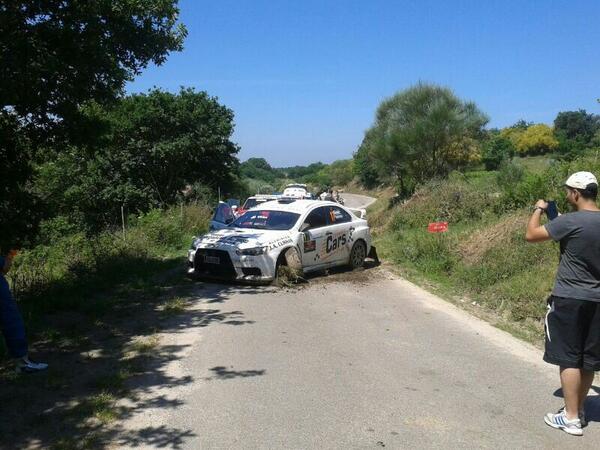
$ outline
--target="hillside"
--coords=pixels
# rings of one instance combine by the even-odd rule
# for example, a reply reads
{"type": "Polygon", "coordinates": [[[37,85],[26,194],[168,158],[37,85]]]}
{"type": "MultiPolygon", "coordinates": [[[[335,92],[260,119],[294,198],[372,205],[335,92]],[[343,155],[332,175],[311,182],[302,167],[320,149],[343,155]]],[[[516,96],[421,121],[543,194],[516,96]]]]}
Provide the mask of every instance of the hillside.
{"type": "Polygon", "coordinates": [[[516,161],[499,171],[454,173],[447,179],[431,181],[421,186],[408,200],[394,204],[393,192],[389,188],[380,192],[378,201],[369,210],[379,256],[397,268],[404,276],[430,288],[492,322],[496,325],[532,342],[540,343],[543,337],[543,319],[547,298],[551,290],[559,256],[558,245],[552,242],[535,245],[529,244],[524,240],[525,229],[531,206],[539,198],[556,199],[562,212],[567,210],[561,186],[568,173],[583,169],[598,173],[600,164],[592,155],[569,162],[516,161]],[[445,233],[427,233],[427,224],[434,221],[447,221],[450,229],[445,233]]]}

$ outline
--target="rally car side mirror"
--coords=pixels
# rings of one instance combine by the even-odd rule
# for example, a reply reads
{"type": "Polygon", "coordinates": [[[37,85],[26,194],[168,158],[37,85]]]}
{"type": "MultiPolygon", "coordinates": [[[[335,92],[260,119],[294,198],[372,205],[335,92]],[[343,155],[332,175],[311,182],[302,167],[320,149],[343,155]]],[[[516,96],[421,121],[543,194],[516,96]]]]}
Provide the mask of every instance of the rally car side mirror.
{"type": "Polygon", "coordinates": [[[310,224],[308,223],[303,223],[300,228],[299,230],[302,234],[310,229],[310,224]]]}

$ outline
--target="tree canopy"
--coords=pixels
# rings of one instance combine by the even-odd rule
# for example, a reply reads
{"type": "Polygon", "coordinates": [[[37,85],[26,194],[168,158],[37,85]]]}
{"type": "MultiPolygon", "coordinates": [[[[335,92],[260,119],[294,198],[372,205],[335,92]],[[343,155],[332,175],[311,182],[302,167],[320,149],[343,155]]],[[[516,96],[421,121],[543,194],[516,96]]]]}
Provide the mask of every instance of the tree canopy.
{"type": "Polygon", "coordinates": [[[585,110],[579,110],[577,111],[567,111],[559,112],[554,121],[554,126],[556,133],[562,134],[565,138],[573,140],[578,140],[585,144],[589,143],[600,128],[600,116],[592,114],[588,114],[585,110]]]}
{"type": "Polygon", "coordinates": [[[551,152],[557,149],[560,144],[554,135],[552,128],[544,124],[537,124],[530,126],[519,134],[516,141],[516,150],[522,155],[533,155],[551,152]]]}
{"type": "Polygon", "coordinates": [[[54,210],[65,215],[82,214],[88,223],[107,224],[117,218],[121,205],[125,205],[129,211],[144,211],[154,206],[163,206],[176,202],[185,187],[198,182],[225,191],[233,189],[237,181],[238,163],[236,155],[239,149],[230,139],[233,132],[233,112],[205,93],[183,88],[177,95],[156,89],[146,94],[135,94],[124,98],[111,108],[106,109],[98,105],[89,105],[84,110],[84,115],[100,125],[103,132],[87,145],[68,147],[39,167],[36,185],[38,194],[52,205],[54,210]]]}
{"type": "Polygon", "coordinates": [[[484,163],[486,170],[495,170],[499,169],[502,163],[506,162],[512,158],[516,151],[515,147],[509,139],[498,134],[496,134],[484,143],[482,151],[482,162],[484,163]]]}
{"type": "Polygon", "coordinates": [[[449,89],[430,84],[420,83],[382,102],[377,111],[374,125],[368,130],[358,152],[363,160],[359,166],[364,166],[366,152],[382,180],[390,177],[399,183],[400,192],[408,193],[415,184],[436,176],[444,176],[452,170],[466,165],[480,159],[480,140],[484,134],[483,128],[488,120],[487,116],[479,110],[475,103],[462,101],[449,89]]]}
{"type": "Polygon", "coordinates": [[[102,103],[112,100],[121,92],[126,81],[130,80],[151,62],[155,64],[163,64],[169,52],[181,50],[186,28],[177,22],[178,15],[177,0],[106,0],[84,1],[74,0],[52,1],[22,0],[4,0],[0,7],[0,109],[9,109],[23,120],[38,125],[48,125],[77,114],[79,106],[85,101],[92,100],[102,103]]]}

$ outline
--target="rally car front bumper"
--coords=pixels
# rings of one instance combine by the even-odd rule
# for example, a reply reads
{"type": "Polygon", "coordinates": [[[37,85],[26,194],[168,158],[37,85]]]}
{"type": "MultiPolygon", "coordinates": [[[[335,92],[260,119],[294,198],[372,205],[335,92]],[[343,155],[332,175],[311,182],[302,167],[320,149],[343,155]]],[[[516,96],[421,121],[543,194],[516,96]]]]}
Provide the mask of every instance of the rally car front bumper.
{"type": "Polygon", "coordinates": [[[272,281],[275,277],[275,264],[267,254],[256,256],[241,256],[233,252],[227,250],[211,248],[199,248],[188,250],[188,275],[192,276],[215,279],[228,280],[234,280],[248,282],[267,282],[272,281]]]}

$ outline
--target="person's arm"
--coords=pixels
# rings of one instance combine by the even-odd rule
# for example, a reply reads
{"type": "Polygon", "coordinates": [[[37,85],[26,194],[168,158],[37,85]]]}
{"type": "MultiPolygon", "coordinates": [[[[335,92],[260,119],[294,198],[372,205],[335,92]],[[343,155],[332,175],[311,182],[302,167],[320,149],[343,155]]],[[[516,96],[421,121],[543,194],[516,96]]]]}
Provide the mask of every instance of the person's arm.
{"type": "Polygon", "coordinates": [[[525,238],[528,242],[534,243],[539,242],[543,242],[552,239],[548,231],[545,226],[541,225],[541,216],[546,210],[548,206],[547,202],[539,199],[535,206],[535,208],[528,222],[525,238]]]}
{"type": "Polygon", "coordinates": [[[8,264],[7,259],[1,256],[0,257],[0,273],[5,274],[7,273],[10,266],[10,264],[8,264]]]}

